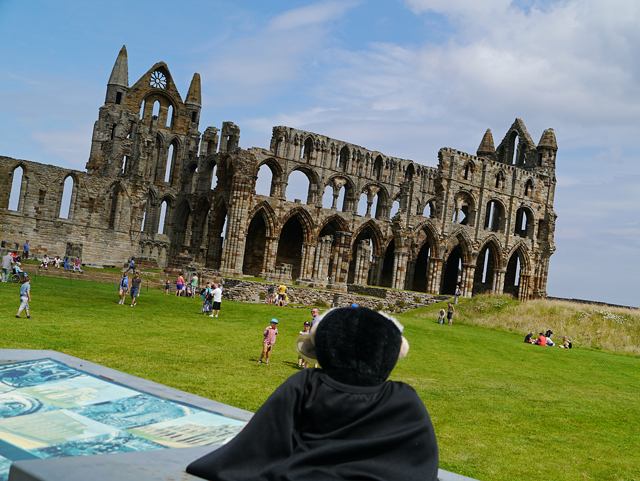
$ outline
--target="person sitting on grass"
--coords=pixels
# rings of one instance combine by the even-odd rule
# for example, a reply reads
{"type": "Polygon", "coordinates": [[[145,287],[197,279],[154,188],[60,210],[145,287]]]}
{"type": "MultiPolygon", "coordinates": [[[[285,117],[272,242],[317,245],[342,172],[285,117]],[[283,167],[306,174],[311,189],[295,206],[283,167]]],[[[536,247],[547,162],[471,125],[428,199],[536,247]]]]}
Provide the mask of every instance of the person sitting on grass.
{"type": "Polygon", "coordinates": [[[48,256],[45,254],[42,259],[40,267],[44,267],[46,271],[47,269],[48,271],[49,260],[48,256]]]}
{"type": "Polygon", "coordinates": [[[275,319],[271,319],[270,324],[265,330],[263,334],[263,348],[258,364],[262,364],[262,360],[266,355],[266,364],[269,365],[271,354],[272,348],[276,341],[276,337],[278,333],[277,325],[279,320],[275,319]]]}
{"type": "Polygon", "coordinates": [[[535,340],[531,337],[534,335],[534,331],[531,331],[530,333],[526,335],[524,342],[526,343],[535,344],[535,340]]]}
{"type": "Polygon", "coordinates": [[[572,347],[572,343],[568,338],[567,336],[563,336],[563,340],[562,344],[558,345],[558,347],[563,348],[571,349],[572,347]]]}
{"type": "Polygon", "coordinates": [[[81,273],[83,272],[80,266],[81,266],[81,263],[78,257],[76,257],[73,263],[73,272],[79,271],[81,273]]]}
{"type": "Polygon", "coordinates": [[[57,269],[61,268],[60,267],[60,258],[57,254],[52,261],[54,267],[57,269]]]}
{"type": "Polygon", "coordinates": [[[546,346],[546,337],[543,332],[540,332],[539,335],[538,339],[535,342],[536,345],[545,346],[546,346]]]}
{"type": "Polygon", "coordinates": [[[549,330],[547,330],[545,334],[546,342],[546,346],[550,347],[554,347],[555,345],[551,338],[551,336],[553,333],[553,331],[549,330]]]}
{"type": "Polygon", "coordinates": [[[71,270],[69,258],[66,255],[63,260],[63,266],[66,271],[70,271],[71,270]]]}
{"type": "Polygon", "coordinates": [[[15,318],[20,318],[20,315],[23,310],[27,313],[27,319],[32,319],[29,312],[29,303],[31,302],[30,289],[31,289],[30,282],[30,277],[26,275],[24,282],[21,287],[20,292],[20,299],[21,303],[15,318]]]}

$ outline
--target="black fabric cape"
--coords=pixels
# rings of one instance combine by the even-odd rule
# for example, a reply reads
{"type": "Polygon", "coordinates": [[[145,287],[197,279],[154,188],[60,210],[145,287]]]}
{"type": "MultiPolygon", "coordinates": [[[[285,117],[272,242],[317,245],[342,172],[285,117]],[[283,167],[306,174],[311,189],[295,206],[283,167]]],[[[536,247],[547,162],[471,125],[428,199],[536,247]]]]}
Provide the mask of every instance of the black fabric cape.
{"type": "Polygon", "coordinates": [[[403,480],[421,480],[436,481],[438,470],[438,450],[433,426],[425,406],[413,388],[404,383],[388,381],[373,387],[355,387],[336,382],[321,370],[307,369],[291,376],[268,398],[241,432],[227,444],[187,466],[188,473],[213,481],[356,480],[386,481],[403,480]]]}

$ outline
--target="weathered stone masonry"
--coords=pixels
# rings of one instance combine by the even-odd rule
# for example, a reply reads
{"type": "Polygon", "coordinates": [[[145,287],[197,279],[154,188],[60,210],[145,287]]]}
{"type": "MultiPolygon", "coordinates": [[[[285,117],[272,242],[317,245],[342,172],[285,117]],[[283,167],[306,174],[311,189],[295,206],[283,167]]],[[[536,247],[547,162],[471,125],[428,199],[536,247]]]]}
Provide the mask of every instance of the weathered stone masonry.
{"type": "Polygon", "coordinates": [[[116,61],[95,126],[86,173],[0,156],[0,238],[7,247],[29,238],[35,253],[81,255],[85,264],[119,265],[132,255],[165,268],[173,260],[187,256],[225,276],[291,276],[300,285],[346,291],[346,284],[371,285],[439,294],[451,294],[459,282],[465,296],[480,292],[509,293],[523,300],[545,295],[549,259],[553,250],[556,140],[552,129],[545,130],[537,146],[521,121],[517,118],[496,150],[490,129],[485,133],[476,156],[445,147],[439,151],[437,169],[327,137],[283,126],[274,127],[269,149],[239,149],[240,128],[230,122],[198,132],[201,106],[200,76],[195,74],[184,102],[165,63],[159,62],[129,88],[126,50],[124,46],[116,61]],[[301,170],[310,181],[306,198],[291,203],[284,198],[292,172],[301,170]],[[258,171],[265,164],[273,175],[269,197],[254,193],[258,171]],[[9,198],[15,169],[23,170],[18,209],[9,211],[9,198]],[[66,178],[74,179],[68,219],[59,211],[66,178]],[[327,188],[333,195],[332,209],[324,208],[321,201],[327,188]],[[367,215],[356,214],[361,195],[366,197],[367,215]],[[399,211],[390,219],[391,206],[398,201],[399,211]],[[337,203],[344,188],[344,202],[337,203]]]}

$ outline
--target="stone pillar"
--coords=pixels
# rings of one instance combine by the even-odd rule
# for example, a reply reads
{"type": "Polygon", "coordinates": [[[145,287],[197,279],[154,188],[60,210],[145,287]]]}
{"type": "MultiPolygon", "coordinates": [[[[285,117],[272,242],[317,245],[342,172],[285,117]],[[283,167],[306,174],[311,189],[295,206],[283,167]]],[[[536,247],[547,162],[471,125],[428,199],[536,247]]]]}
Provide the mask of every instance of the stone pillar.
{"type": "Polygon", "coordinates": [[[212,236],[210,240],[208,253],[207,256],[207,261],[206,265],[214,269],[220,269],[221,265],[222,253],[224,238],[220,234],[222,233],[219,231],[212,231],[212,236]]]}
{"type": "Polygon", "coordinates": [[[462,297],[471,298],[473,289],[473,282],[475,274],[475,264],[462,264],[462,279],[460,287],[462,291],[462,297]]]}
{"type": "Polygon", "coordinates": [[[356,247],[356,258],[354,280],[354,284],[367,285],[370,267],[371,261],[370,263],[371,252],[372,248],[368,240],[362,240],[356,247]]]}
{"type": "Polygon", "coordinates": [[[312,243],[304,243],[302,251],[302,263],[300,275],[300,279],[310,281],[312,276],[314,260],[316,248],[316,245],[312,243]]]}
{"type": "Polygon", "coordinates": [[[439,258],[435,258],[431,257],[429,263],[427,278],[427,292],[438,295],[440,291],[440,285],[443,261],[443,259],[439,258]]]}
{"type": "Polygon", "coordinates": [[[351,233],[347,232],[336,232],[336,247],[334,250],[334,272],[332,275],[332,282],[342,284],[346,285],[348,273],[351,238],[351,233]]]}
{"type": "Polygon", "coordinates": [[[267,273],[275,268],[275,265],[277,253],[277,237],[266,237],[262,271],[260,274],[260,277],[264,277],[267,273]]]}
{"type": "Polygon", "coordinates": [[[371,217],[371,212],[373,201],[373,199],[369,199],[368,197],[367,202],[367,210],[365,216],[366,217],[371,217]]]}
{"type": "Polygon", "coordinates": [[[394,253],[394,262],[393,269],[394,277],[392,285],[392,288],[397,289],[404,289],[405,282],[406,276],[406,268],[408,256],[408,253],[406,252],[396,250],[394,253]]]}
{"type": "Polygon", "coordinates": [[[416,261],[414,260],[412,261],[408,261],[407,264],[407,269],[405,283],[405,289],[408,290],[413,290],[413,282],[415,273],[415,269],[416,261]]]}
{"type": "Polygon", "coordinates": [[[523,302],[529,299],[529,284],[531,276],[527,274],[522,274],[521,272],[520,277],[518,299],[519,301],[523,302]]]}
{"type": "Polygon", "coordinates": [[[496,269],[494,276],[494,287],[493,294],[503,294],[504,290],[504,284],[505,280],[506,268],[496,269]]]}
{"type": "Polygon", "coordinates": [[[315,251],[315,259],[312,279],[315,285],[326,286],[327,282],[328,271],[332,248],[333,240],[333,236],[327,235],[318,240],[315,251]]]}
{"type": "Polygon", "coordinates": [[[370,271],[370,275],[371,279],[369,280],[369,284],[372,285],[379,286],[381,282],[381,278],[382,274],[384,259],[384,255],[373,255],[372,265],[370,271]]]}

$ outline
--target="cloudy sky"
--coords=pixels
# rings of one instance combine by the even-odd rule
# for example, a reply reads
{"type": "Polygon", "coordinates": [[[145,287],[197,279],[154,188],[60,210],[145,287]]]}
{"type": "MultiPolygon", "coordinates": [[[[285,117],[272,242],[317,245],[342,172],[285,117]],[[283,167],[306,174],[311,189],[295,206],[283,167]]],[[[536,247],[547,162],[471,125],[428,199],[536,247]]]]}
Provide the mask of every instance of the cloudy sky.
{"type": "Polygon", "coordinates": [[[435,167],[439,147],[451,147],[474,154],[486,129],[491,127],[497,145],[515,119],[522,118],[536,143],[545,128],[554,128],[558,139],[556,209],[556,253],[551,257],[548,295],[640,306],[637,292],[640,287],[639,255],[640,148],[640,3],[636,0],[537,1],[533,0],[406,0],[268,1],[137,2],[113,0],[108,2],[0,0],[0,155],[8,156],[83,170],[89,154],[91,134],[115,58],[122,45],[128,46],[130,86],[157,61],[165,61],[184,98],[194,71],[202,75],[203,106],[200,128],[232,120],[242,129],[241,147],[268,147],[273,125],[285,125],[315,132],[435,167]]]}

